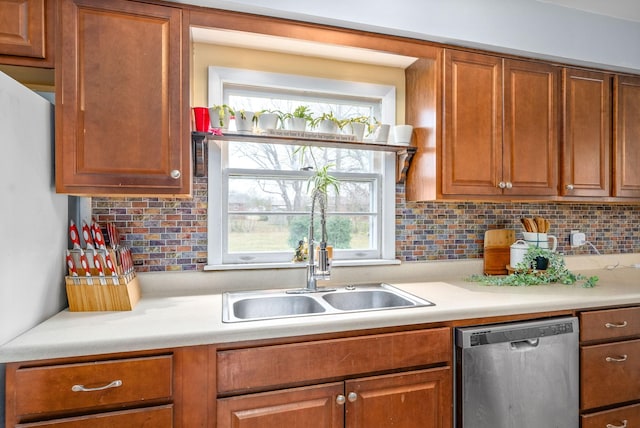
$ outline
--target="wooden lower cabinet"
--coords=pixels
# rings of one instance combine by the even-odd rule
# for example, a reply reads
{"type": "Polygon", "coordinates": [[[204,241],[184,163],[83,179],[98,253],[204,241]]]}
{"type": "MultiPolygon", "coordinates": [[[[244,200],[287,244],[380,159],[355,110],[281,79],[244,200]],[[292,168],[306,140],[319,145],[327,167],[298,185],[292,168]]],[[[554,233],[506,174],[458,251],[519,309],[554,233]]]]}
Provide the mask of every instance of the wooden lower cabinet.
{"type": "Polygon", "coordinates": [[[219,399],[217,411],[218,428],[269,428],[294,427],[317,428],[364,428],[368,427],[421,428],[451,428],[452,383],[450,366],[395,374],[375,376],[313,386],[288,389],[219,399]]]}
{"type": "Polygon", "coordinates": [[[640,426],[640,404],[636,404],[617,408],[612,410],[608,410],[581,416],[581,428],[628,428],[640,426]]]}
{"type": "Polygon", "coordinates": [[[53,421],[22,424],[16,425],[17,428],[116,428],[138,428],[142,427],[165,428],[173,428],[173,410],[171,405],[167,405],[153,408],[114,412],[104,414],[61,419],[53,421]]]}

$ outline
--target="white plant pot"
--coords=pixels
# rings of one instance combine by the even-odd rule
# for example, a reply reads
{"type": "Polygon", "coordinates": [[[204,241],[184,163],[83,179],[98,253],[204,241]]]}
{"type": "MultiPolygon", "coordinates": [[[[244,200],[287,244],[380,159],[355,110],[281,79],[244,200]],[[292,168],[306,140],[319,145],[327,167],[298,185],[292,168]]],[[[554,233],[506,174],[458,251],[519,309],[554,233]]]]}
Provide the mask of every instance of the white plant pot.
{"type": "Polygon", "coordinates": [[[211,127],[215,129],[220,129],[224,131],[228,130],[231,115],[230,114],[228,108],[224,107],[224,113],[222,118],[220,118],[219,110],[216,108],[209,108],[209,114],[211,127]]]}
{"type": "Polygon", "coordinates": [[[389,139],[390,128],[390,124],[382,124],[377,126],[373,134],[373,139],[376,143],[377,142],[387,143],[389,139]]]}
{"type": "Polygon", "coordinates": [[[295,131],[299,131],[303,132],[306,131],[306,127],[307,123],[306,119],[302,118],[292,117],[293,118],[289,118],[285,119],[284,124],[285,129],[295,131]]]}
{"type": "Polygon", "coordinates": [[[274,113],[263,113],[258,116],[258,123],[257,125],[259,129],[264,130],[272,129],[276,129],[278,120],[278,115],[274,113]]]}
{"type": "Polygon", "coordinates": [[[394,143],[400,145],[408,145],[411,141],[411,139],[413,128],[411,125],[395,125],[394,128],[394,143]]]}
{"type": "Polygon", "coordinates": [[[239,132],[252,132],[253,128],[253,124],[254,112],[245,111],[243,119],[238,112],[235,117],[236,125],[236,130],[239,132]]]}
{"type": "Polygon", "coordinates": [[[363,141],[364,137],[364,134],[366,126],[364,123],[354,122],[352,123],[348,123],[347,128],[347,133],[353,135],[355,135],[356,139],[356,141],[363,141]]]}
{"type": "Polygon", "coordinates": [[[334,121],[330,120],[321,120],[318,125],[318,132],[325,133],[336,134],[338,131],[338,126],[334,121]]]}

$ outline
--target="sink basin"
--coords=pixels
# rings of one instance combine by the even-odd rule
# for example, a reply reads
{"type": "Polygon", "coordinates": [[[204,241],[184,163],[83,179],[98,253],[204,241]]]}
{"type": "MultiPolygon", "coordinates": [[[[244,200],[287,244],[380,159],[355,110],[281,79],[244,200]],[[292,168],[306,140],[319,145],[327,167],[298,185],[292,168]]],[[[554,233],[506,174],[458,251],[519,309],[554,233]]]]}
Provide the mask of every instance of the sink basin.
{"type": "Polygon", "coordinates": [[[320,313],[327,310],[314,299],[308,296],[294,295],[285,295],[280,296],[257,297],[241,299],[233,303],[233,312],[236,318],[242,319],[269,318],[320,313]]]}
{"type": "Polygon", "coordinates": [[[327,294],[321,297],[335,308],[344,311],[358,311],[372,309],[407,307],[416,306],[415,302],[405,298],[395,293],[384,290],[364,290],[362,291],[354,291],[336,292],[327,294]]]}
{"type": "Polygon", "coordinates": [[[338,288],[334,290],[300,294],[295,292],[301,290],[271,290],[228,292],[223,294],[223,322],[229,322],[252,321],[279,318],[348,313],[353,312],[433,306],[433,303],[417,297],[385,283],[377,284],[353,285],[338,288]]]}

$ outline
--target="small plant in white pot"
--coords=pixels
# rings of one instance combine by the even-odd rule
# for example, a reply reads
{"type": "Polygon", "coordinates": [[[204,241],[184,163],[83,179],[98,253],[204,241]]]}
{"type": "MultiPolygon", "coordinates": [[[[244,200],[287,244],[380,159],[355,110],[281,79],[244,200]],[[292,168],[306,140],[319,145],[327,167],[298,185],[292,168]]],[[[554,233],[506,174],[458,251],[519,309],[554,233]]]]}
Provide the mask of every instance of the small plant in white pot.
{"type": "Polygon", "coordinates": [[[246,111],[242,109],[237,111],[236,112],[235,116],[236,128],[237,132],[253,132],[253,127],[256,121],[255,113],[251,111],[246,111]]]}
{"type": "Polygon", "coordinates": [[[306,132],[307,123],[312,123],[313,119],[311,111],[309,107],[304,105],[300,105],[292,112],[283,114],[281,117],[281,120],[285,129],[289,130],[306,132]]]}
{"type": "Polygon", "coordinates": [[[211,127],[215,129],[220,129],[224,131],[228,130],[229,124],[231,117],[236,114],[233,109],[229,106],[225,104],[220,105],[215,105],[209,108],[209,114],[211,127]]]}
{"type": "Polygon", "coordinates": [[[318,132],[325,133],[336,134],[342,128],[343,122],[338,119],[332,112],[324,113],[313,121],[313,126],[318,132]]]}
{"type": "Polygon", "coordinates": [[[262,110],[256,113],[257,122],[257,126],[259,130],[263,130],[276,129],[280,115],[279,112],[271,110],[262,110]]]}
{"type": "Polygon", "coordinates": [[[351,118],[345,120],[345,125],[343,125],[343,128],[347,134],[355,135],[357,141],[363,141],[364,139],[365,131],[369,132],[372,128],[370,124],[370,118],[365,116],[359,116],[351,118]]]}

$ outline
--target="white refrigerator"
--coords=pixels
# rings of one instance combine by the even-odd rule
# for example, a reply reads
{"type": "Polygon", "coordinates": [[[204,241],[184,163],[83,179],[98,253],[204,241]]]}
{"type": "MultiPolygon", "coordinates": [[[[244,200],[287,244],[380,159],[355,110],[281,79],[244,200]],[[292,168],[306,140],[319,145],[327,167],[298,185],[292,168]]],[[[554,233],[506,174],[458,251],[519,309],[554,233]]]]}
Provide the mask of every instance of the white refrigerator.
{"type": "MultiPolygon", "coordinates": [[[[65,266],[63,254],[68,242],[67,233],[69,212],[67,195],[55,194],[54,169],[54,107],[48,100],[0,72],[0,197],[2,202],[0,210],[0,346],[66,307],[66,295],[64,285],[65,266]]],[[[0,426],[4,426],[4,365],[0,364],[0,426]]]]}

